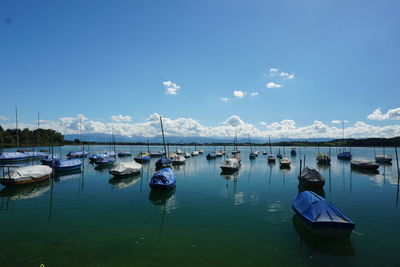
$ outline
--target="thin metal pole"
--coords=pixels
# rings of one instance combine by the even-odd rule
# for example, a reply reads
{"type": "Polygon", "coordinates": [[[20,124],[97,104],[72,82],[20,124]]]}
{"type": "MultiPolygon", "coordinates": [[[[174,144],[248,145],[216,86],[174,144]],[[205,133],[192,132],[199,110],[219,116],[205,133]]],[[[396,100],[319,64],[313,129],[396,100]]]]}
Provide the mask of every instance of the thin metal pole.
{"type": "Polygon", "coordinates": [[[18,115],[17,106],[15,106],[16,118],[16,135],[17,149],[19,148],[19,140],[18,125],[18,115]]]}
{"type": "Polygon", "coordinates": [[[162,118],[160,115],[161,130],[162,130],[163,143],[165,154],[166,158],[167,156],[167,151],[165,141],[164,132],[162,118]]]}

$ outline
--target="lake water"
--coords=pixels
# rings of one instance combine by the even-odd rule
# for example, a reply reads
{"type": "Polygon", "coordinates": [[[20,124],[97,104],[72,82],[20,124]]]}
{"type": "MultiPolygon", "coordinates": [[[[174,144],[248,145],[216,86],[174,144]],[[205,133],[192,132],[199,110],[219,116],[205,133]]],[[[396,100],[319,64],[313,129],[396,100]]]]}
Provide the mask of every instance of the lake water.
{"type": "MultiPolygon", "coordinates": [[[[162,193],[151,192],[148,183],[154,171],[155,159],[144,165],[140,176],[117,180],[112,179],[108,172],[109,168],[97,169],[85,158],[83,172],[55,176],[50,182],[16,191],[4,189],[0,191],[0,266],[7,266],[95,266],[243,266],[247,265],[260,266],[275,265],[288,266],[356,265],[360,266],[399,265],[398,252],[400,245],[400,209],[398,205],[399,191],[396,165],[380,165],[379,173],[362,173],[350,170],[350,161],[336,160],[336,148],[332,149],[332,162],[330,168],[320,168],[315,161],[316,148],[297,148],[298,155],[292,158],[291,170],[281,170],[278,164],[267,165],[266,157],[260,154],[258,158],[250,161],[248,148],[242,148],[242,167],[236,175],[221,176],[219,166],[223,159],[206,160],[206,153],[212,151],[214,147],[204,147],[204,154],[188,159],[185,165],[173,169],[178,177],[175,190],[162,193]],[[291,200],[298,192],[299,159],[306,155],[306,165],[317,169],[327,179],[323,190],[319,192],[332,202],[357,224],[349,240],[322,239],[313,237],[295,217],[291,207],[291,200]]],[[[373,148],[352,148],[353,158],[373,159],[373,148]]],[[[147,148],[118,146],[117,151],[128,149],[136,153],[147,148]]],[[[100,152],[109,147],[103,146],[90,146],[90,152],[100,152]]],[[[66,146],[61,148],[62,155],[78,147],[66,146]]],[[[158,151],[162,147],[151,147],[151,151],[158,151]]],[[[390,153],[395,156],[393,149],[386,149],[390,153]]],[[[27,162],[20,165],[32,164],[35,162],[27,162]]],[[[183,148],[190,152],[194,148],[183,148]]],[[[260,151],[268,149],[259,146],[260,151]]],[[[326,153],[328,148],[320,148],[326,153]]],[[[133,160],[126,158],[117,161],[133,160]]],[[[233,148],[227,147],[228,153],[233,148]]]]}

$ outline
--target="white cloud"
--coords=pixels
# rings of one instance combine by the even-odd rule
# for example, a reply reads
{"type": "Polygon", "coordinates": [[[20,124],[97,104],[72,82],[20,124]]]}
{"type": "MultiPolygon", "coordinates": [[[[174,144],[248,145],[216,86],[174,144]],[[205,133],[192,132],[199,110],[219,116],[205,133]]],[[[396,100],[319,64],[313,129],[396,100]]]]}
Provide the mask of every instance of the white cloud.
{"type": "Polygon", "coordinates": [[[233,126],[231,127],[236,127],[245,123],[239,118],[241,117],[234,115],[230,117],[222,124],[233,126]]]}
{"type": "Polygon", "coordinates": [[[10,119],[4,116],[0,116],[0,121],[7,121],[10,119]]]}
{"type": "Polygon", "coordinates": [[[165,94],[172,95],[176,95],[181,88],[180,86],[175,83],[174,83],[171,81],[164,81],[163,84],[165,88],[165,94]]]}
{"type": "MultiPolygon", "coordinates": [[[[215,137],[232,138],[236,132],[238,136],[245,137],[249,134],[254,137],[267,138],[270,134],[272,139],[279,138],[342,138],[342,126],[329,126],[320,121],[315,120],[308,125],[302,126],[298,126],[294,120],[286,119],[279,122],[273,122],[269,124],[261,121],[258,125],[261,129],[250,123],[245,122],[238,115],[233,115],[216,126],[207,126],[192,118],[178,118],[172,119],[167,117],[163,117],[164,130],[167,136],[198,137],[215,137]]],[[[82,121],[82,133],[100,133],[111,134],[112,128],[115,134],[126,136],[137,136],[150,137],[159,136],[161,133],[159,117],[159,113],[152,113],[145,121],[137,123],[127,122],[113,122],[105,123],[101,121],[89,119],[80,114],[73,117],[62,117],[55,121],[45,120],[41,124],[41,128],[46,129],[53,129],[64,134],[79,134],[80,118],[84,117],[86,119],[82,121]]],[[[400,124],[381,126],[370,125],[362,121],[357,122],[344,128],[346,137],[356,138],[377,137],[389,137],[400,136],[400,124]]],[[[36,129],[37,124],[20,122],[20,128],[36,129]]],[[[1,125],[6,129],[11,129],[15,128],[14,122],[1,125]]]]}
{"type": "Polygon", "coordinates": [[[293,74],[290,74],[286,72],[281,72],[279,76],[289,79],[292,79],[296,76],[292,73],[293,74]]]}
{"type": "Polygon", "coordinates": [[[334,124],[349,123],[349,121],[347,120],[332,120],[331,123],[334,124]]]}
{"type": "Polygon", "coordinates": [[[239,90],[238,91],[234,90],[233,93],[234,96],[238,98],[243,98],[246,94],[247,93],[239,90]]]}
{"type": "Polygon", "coordinates": [[[276,83],[272,82],[268,82],[266,85],[266,87],[271,89],[272,88],[282,88],[283,86],[283,85],[276,83]]]}
{"type": "Polygon", "coordinates": [[[269,74],[272,76],[276,76],[279,70],[278,68],[270,68],[269,70],[269,74]]]}
{"type": "Polygon", "coordinates": [[[220,100],[224,102],[227,102],[229,99],[225,97],[222,97],[220,100]]]}
{"type": "Polygon", "coordinates": [[[257,92],[252,92],[250,95],[253,97],[255,97],[259,95],[259,93],[257,92]]]}
{"type": "Polygon", "coordinates": [[[121,114],[117,115],[114,115],[110,117],[113,122],[130,122],[132,121],[132,117],[127,115],[125,116],[121,114]]]}
{"type": "Polygon", "coordinates": [[[383,113],[382,112],[380,108],[377,108],[373,113],[367,116],[368,119],[373,120],[400,120],[400,108],[390,109],[385,114],[383,113]]]}

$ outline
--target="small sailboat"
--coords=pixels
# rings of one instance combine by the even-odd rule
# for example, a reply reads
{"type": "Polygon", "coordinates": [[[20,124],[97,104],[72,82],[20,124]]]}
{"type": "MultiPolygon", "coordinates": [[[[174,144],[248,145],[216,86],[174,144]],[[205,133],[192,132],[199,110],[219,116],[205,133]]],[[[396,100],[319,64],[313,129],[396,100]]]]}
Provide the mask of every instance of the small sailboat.
{"type": "Polygon", "coordinates": [[[142,165],[134,161],[130,161],[132,162],[120,162],[109,171],[110,174],[117,177],[122,176],[127,176],[134,175],[140,173],[142,169],[142,165]]]}
{"type": "Polygon", "coordinates": [[[158,157],[162,157],[164,154],[164,152],[162,151],[159,151],[155,152],[150,152],[150,157],[154,157],[154,158],[158,157]]]}
{"type": "Polygon", "coordinates": [[[0,163],[7,163],[24,161],[29,159],[29,156],[24,153],[18,152],[2,152],[0,155],[0,163]]]}
{"type": "Polygon", "coordinates": [[[351,160],[352,156],[351,152],[346,151],[342,151],[344,152],[341,152],[337,154],[337,158],[343,160],[351,160]]]}
{"type": "Polygon", "coordinates": [[[290,166],[291,162],[289,158],[285,157],[281,159],[280,160],[280,167],[283,168],[290,168],[290,166]]]}
{"type": "Polygon", "coordinates": [[[82,165],[82,161],[78,159],[68,159],[64,160],[59,160],[54,162],[54,166],[53,167],[56,172],[66,171],[79,170],[80,170],[82,165]]]}
{"type": "Polygon", "coordinates": [[[280,152],[280,148],[279,148],[277,156],[278,159],[282,159],[283,157],[281,153],[280,152]]]}
{"type": "Polygon", "coordinates": [[[18,186],[37,183],[49,179],[53,169],[48,166],[44,165],[35,165],[23,167],[6,165],[2,166],[3,171],[3,178],[0,178],[0,183],[4,186],[18,186]],[[5,168],[7,168],[8,172],[5,172],[5,168]],[[15,168],[14,170],[10,170],[10,168],[15,168]]]}
{"type": "Polygon", "coordinates": [[[354,222],[347,217],[338,209],[334,205],[315,193],[310,191],[305,191],[298,194],[292,201],[292,207],[294,211],[302,220],[309,229],[315,234],[319,236],[343,237],[345,238],[349,237],[355,226],[354,222]]]}
{"type": "Polygon", "coordinates": [[[272,150],[270,136],[269,137],[269,145],[270,153],[267,157],[267,161],[270,163],[274,163],[276,160],[275,156],[273,155],[272,150]]]}
{"type": "Polygon", "coordinates": [[[248,133],[248,137],[250,149],[249,159],[254,159],[259,155],[253,150],[252,146],[251,141],[248,133]]]}
{"type": "Polygon", "coordinates": [[[235,158],[229,158],[225,160],[223,164],[220,165],[220,167],[222,171],[222,173],[228,173],[226,174],[233,173],[239,170],[240,166],[240,162],[235,158]]]}
{"type": "Polygon", "coordinates": [[[154,174],[151,179],[149,183],[149,186],[153,189],[167,189],[175,186],[176,184],[176,177],[174,173],[171,168],[164,168],[154,174]]]}
{"type": "Polygon", "coordinates": [[[325,153],[317,153],[317,158],[316,156],[317,163],[322,164],[330,164],[331,159],[329,155],[325,153]]]}
{"type": "Polygon", "coordinates": [[[293,156],[296,156],[297,155],[296,148],[292,148],[290,153],[292,157],[293,156]]]}
{"type": "MultiPolygon", "coordinates": [[[[383,147],[383,154],[381,154],[375,155],[375,162],[380,163],[387,163],[391,164],[392,162],[392,155],[390,154],[386,154],[385,151],[385,147],[383,147]]],[[[374,151],[375,153],[375,149],[374,147],[374,151]]]]}
{"type": "Polygon", "coordinates": [[[97,167],[105,166],[109,166],[114,165],[115,161],[116,161],[115,157],[111,156],[108,156],[108,155],[104,157],[100,157],[95,160],[94,163],[97,167]]]}
{"type": "Polygon", "coordinates": [[[206,157],[207,160],[215,159],[216,157],[216,153],[214,152],[210,152],[212,153],[208,153],[206,157]]]}
{"type": "Polygon", "coordinates": [[[204,152],[204,150],[202,149],[200,149],[198,150],[199,154],[203,154],[204,152]]]}
{"type": "Polygon", "coordinates": [[[352,160],[351,163],[351,167],[354,168],[369,170],[377,170],[379,168],[379,164],[376,163],[372,161],[364,160],[352,160]]]}
{"type": "Polygon", "coordinates": [[[82,150],[80,151],[71,151],[67,154],[67,158],[71,159],[78,158],[83,158],[88,156],[89,152],[87,151],[82,150]]]}
{"type": "Polygon", "coordinates": [[[149,153],[145,153],[141,152],[139,153],[138,153],[134,159],[136,162],[141,164],[147,162],[151,161],[150,160],[150,156],[149,153]]]}
{"type": "Polygon", "coordinates": [[[186,158],[190,158],[191,156],[191,154],[187,152],[184,152],[183,156],[186,158]]]}
{"type": "Polygon", "coordinates": [[[118,153],[118,157],[131,157],[132,153],[130,151],[126,150],[122,151],[119,151],[118,153]]]}
{"type": "Polygon", "coordinates": [[[158,159],[155,164],[155,166],[157,170],[160,169],[164,168],[171,167],[172,163],[172,159],[168,157],[163,157],[159,159],[158,159]]]}
{"type": "Polygon", "coordinates": [[[185,164],[186,162],[186,158],[184,156],[175,154],[172,158],[172,165],[178,165],[185,164]]]}
{"type": "Polygon", "coordinates": [[[102,157],[106,157],[108,155],[105,153],[98,153],[94,154],[91,154],[89,157],[90,162],[95,162],[97,159],[102,157]]]}
{"type": "Polygon", "coordinates": [[[192,152],[191,155],[194,156],[198,156],[199,155],[199,151],[196,151],[196,150],[192,152]]]}
{"type": "Polygon", "coordinates": [[[298,176],[299,181],[299,185],[300,185],[306,188],[322,188],[325,184],[325,180],[323,176],[317,171],[315,169],[311,169],[307,167],[305,167],[301,172],[299,178],[298,176]]]}
{"type": "Polygon", "coordinates": [[[45,158],[41,159],[41,163],[45,165],[52,165],[54,161],[55,162],[61,160],[61,156],[58,154],[55,154],[51,155],[47,155],[45,158]]]}

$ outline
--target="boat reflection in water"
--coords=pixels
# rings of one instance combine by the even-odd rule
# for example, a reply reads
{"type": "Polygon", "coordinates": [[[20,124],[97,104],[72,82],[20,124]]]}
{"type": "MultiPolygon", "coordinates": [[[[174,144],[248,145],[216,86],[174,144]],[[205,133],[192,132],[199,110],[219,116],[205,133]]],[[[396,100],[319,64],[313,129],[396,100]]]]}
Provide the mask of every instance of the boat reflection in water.
{"type": "Polygon", "coordinates": [[[233,173],[226,173],[222,171],[220,174],[220,176],[227,180],[237,180],[239,175],[239,171],[237,171],[233,173]]]}
{"type": "Polygon", "coordinates": [[[149,195],[149,199],[154,205],[159,206],[166,205],[164,206],[169,206],[170,210],[176,209],[175,208],[175,200],[174,196],[176,188],[174,187],[168,189],[162,190],[151,190],[149,195]]]}
{"type": "Polygon", "coordinates": [[[57,182],[63,182],[69,180],[77,179],[82,177],[82,173],[81,169],[75,169],[77,170],[73,170],[66,172],[55,173],[54,177],[54,181],[57,182]]]}
{"type": "Polygon", "coordinates": [[[50,181],[49,179],[42,182],[34,184],[26,185],[18,187],[8,187],[4,188],[0,191],[0,195],[3,199],[12,200],[23,200],[36,198],[41,196],[45,193],[51,189],[51,179],[50,181]]]}
{"type": "Polygon", "coordinates": [[[359,174],[363,174],[367,176],[373,176],[379,174],[379,170],[375,169],[366,169],[356,168],[352,168],[352,170],[351,171],[359,174]]]}
{"type": "Polygon", "coordinates": [[[111,177],[113,178],[109,179],[109,183],[115,188],[119,189],[123,189],[129,187],[133,185],[139,181],[141,177],[141,173],[137,173],[129,176],[115,177],[111,177]]]}
{"type": "Polygon", "coordinates": [[[351,243],[350,239],[346,238],[324,237],[317,236],[312,233],[304,224],[304,223],[297,215],[293,215],[292,219],[292,223],[295,230],[300,239],[300,245],[302,248],[303,243],[312,251],[316,253],[325,255],[348,256],[355,256],[355,250],[351,243]]]}

